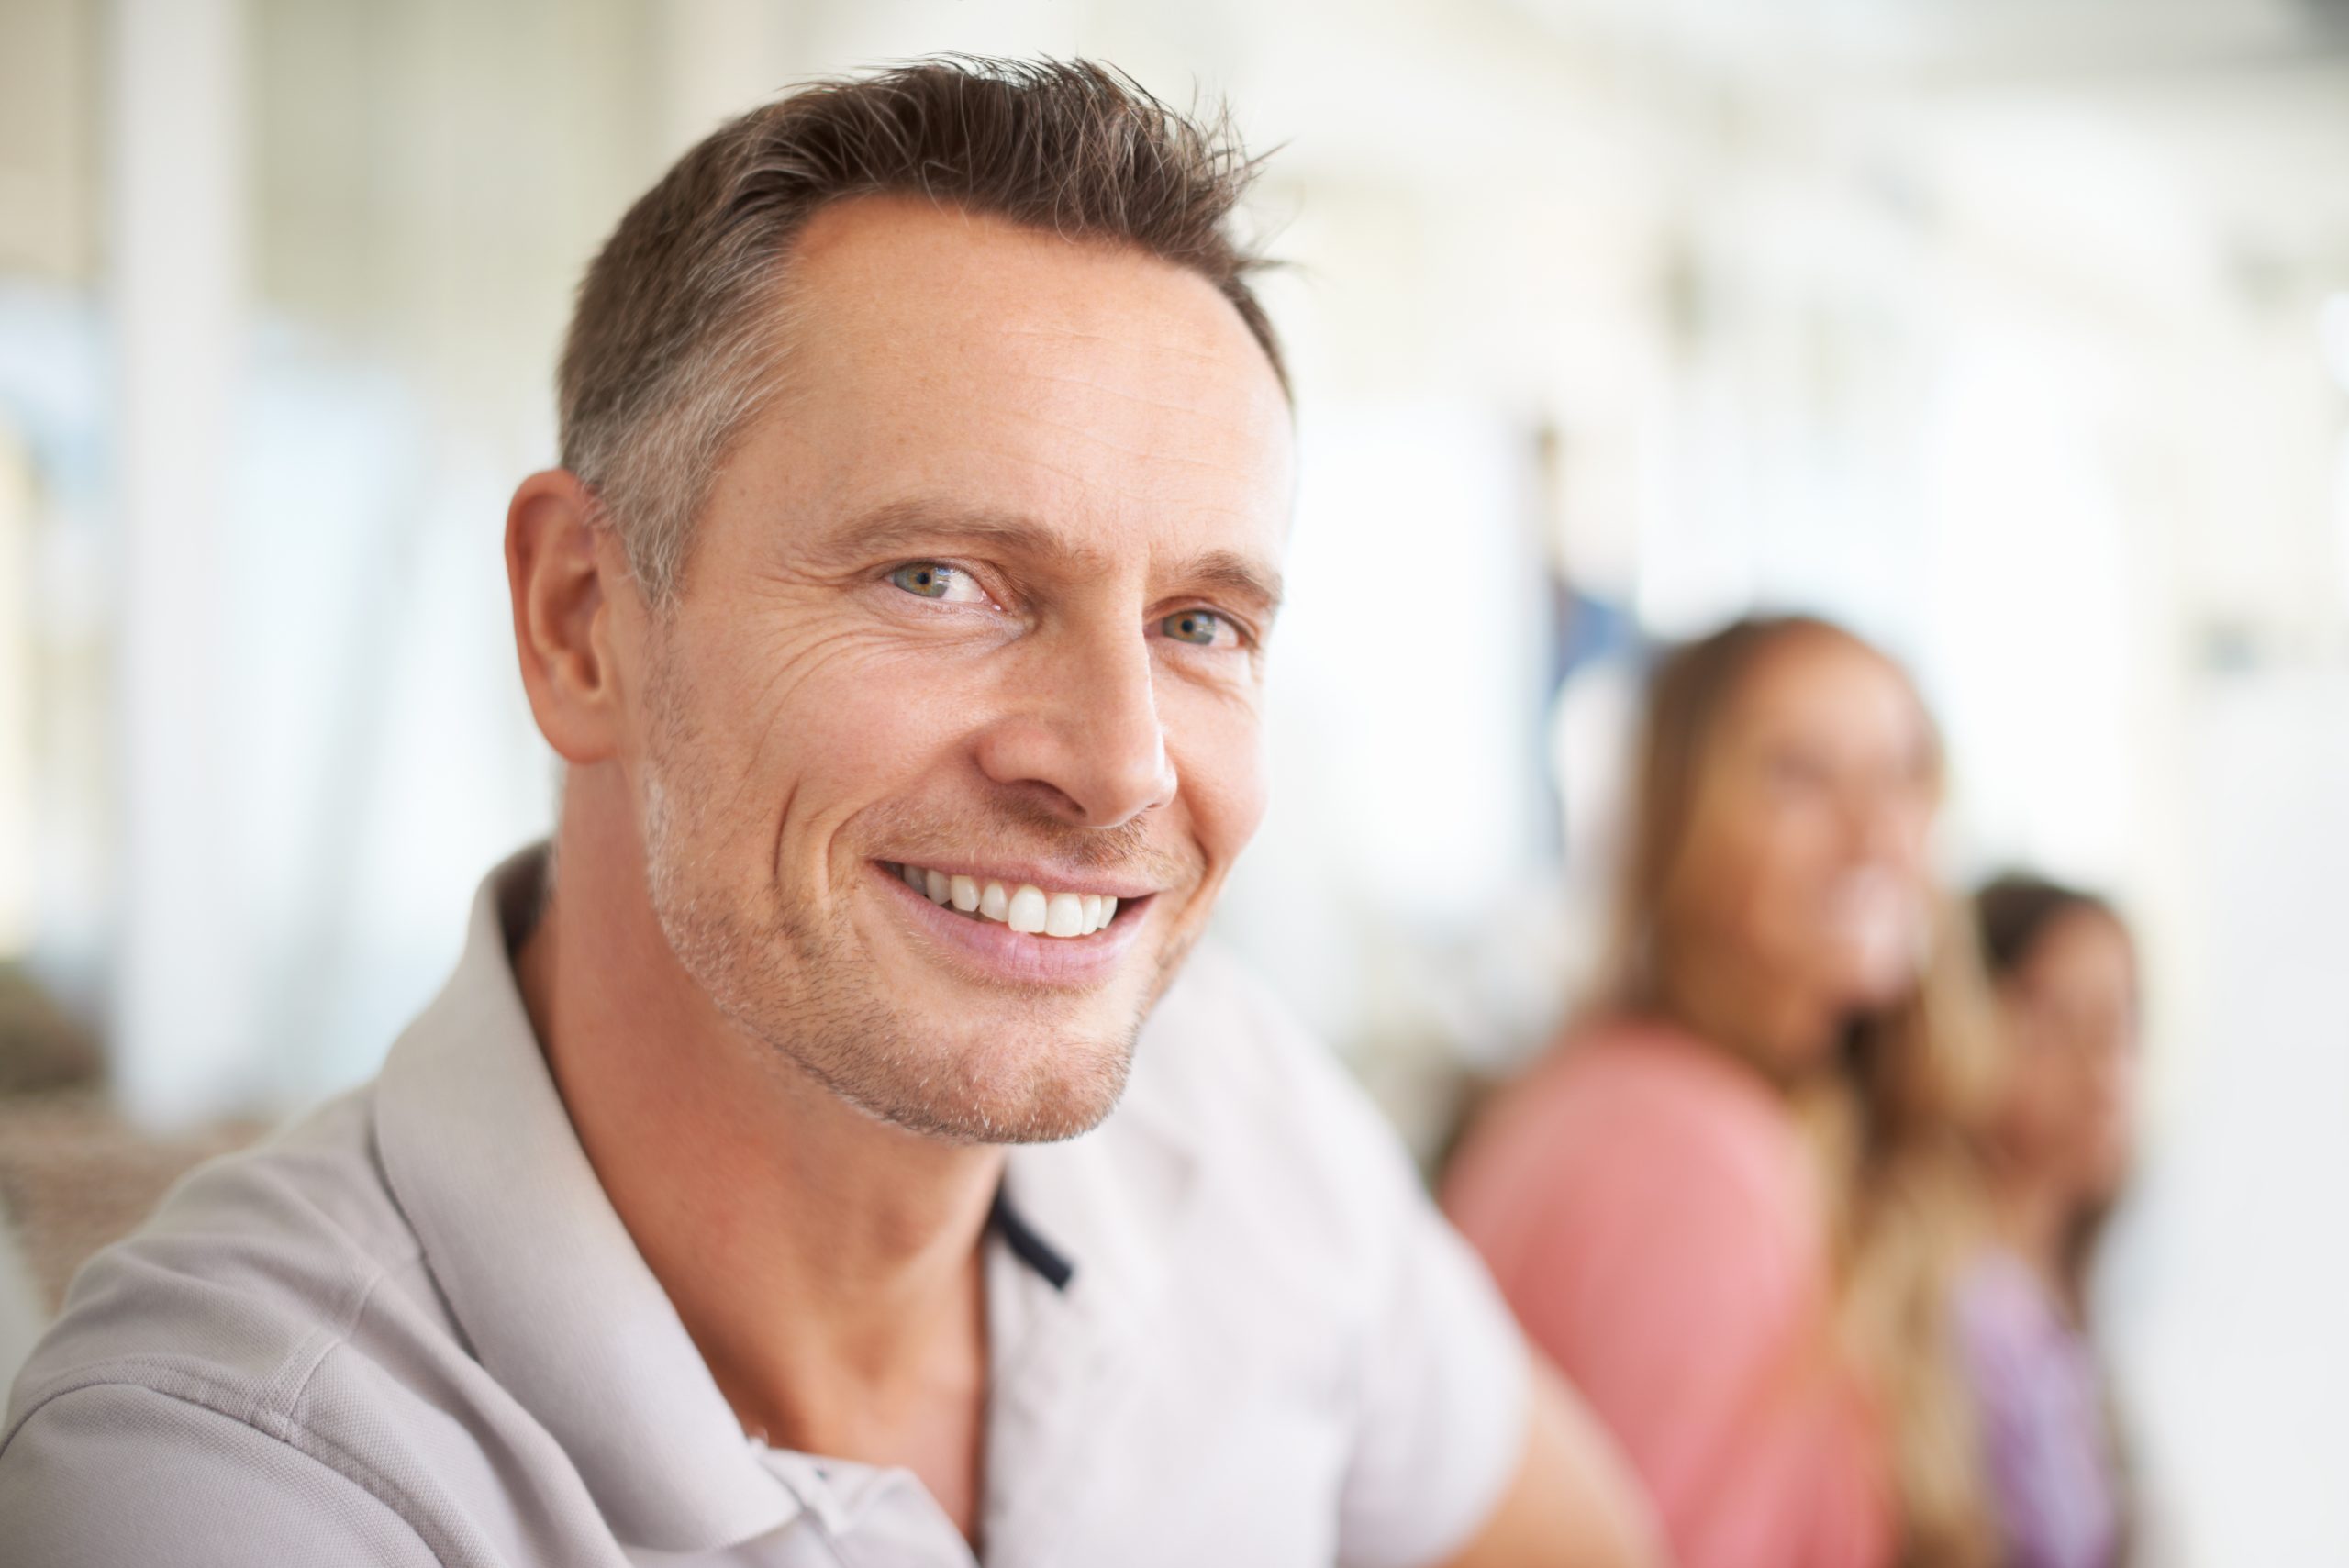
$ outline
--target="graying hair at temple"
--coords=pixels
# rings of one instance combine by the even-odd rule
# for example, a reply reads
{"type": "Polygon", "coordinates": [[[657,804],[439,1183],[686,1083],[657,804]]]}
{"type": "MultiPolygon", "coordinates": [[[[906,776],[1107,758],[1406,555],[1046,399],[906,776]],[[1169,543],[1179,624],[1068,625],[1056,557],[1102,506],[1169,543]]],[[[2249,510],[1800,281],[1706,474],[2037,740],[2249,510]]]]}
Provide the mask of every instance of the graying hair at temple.
{"type": "Polygon", "coordinates": [[[1223,114],[1185,116],[1119,72],[1089,61],[1030,62],[941,56],[862,78],[821,80],[729,122],[687,152],[628,213],[590,266],[581,288],[558,373],[562,462],[592,488],[649,600],[665,605],[682,584],[692,520],[732,440],[772,398],[787,349],[789,312],[784,273],[796,235],[824,206],[862,195],[907,195],[1000,217],[1071,239],[1133,247],[1203,275],[1232,304],[1286,384],[1278,343],[1248,281],[1265,262],[1230,232],[1232,216],[1255,171],[1223,114]]]}

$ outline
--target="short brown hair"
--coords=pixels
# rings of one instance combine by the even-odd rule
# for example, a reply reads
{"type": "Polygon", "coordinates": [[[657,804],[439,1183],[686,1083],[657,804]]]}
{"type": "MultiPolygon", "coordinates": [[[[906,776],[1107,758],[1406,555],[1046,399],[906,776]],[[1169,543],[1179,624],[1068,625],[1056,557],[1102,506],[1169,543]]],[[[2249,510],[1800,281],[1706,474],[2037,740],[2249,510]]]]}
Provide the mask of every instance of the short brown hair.
{"type": "Polygon", "coordinates": [[[1257,166],[1241,150],[1222,110],[1202,118],[1175,112],[1121,72],[1097,63],[938,57],[859,78],[819,80],[729,122],[687,152],[629,211],[586,271],[558,373],[562,462],[593,490],[649,600],[665,602],[682,578],[692,521],[733,440],[771,394],[781,344],[778,285],[796,235],[823,206],[861,195],[907,195],[1003,218],[1071,239],[1128,246],[1206,276],[1239,313],[1286,385],[1277,341],[1248,280],[1264,262],[1228,232],[1230,220],[1257,166]]]}

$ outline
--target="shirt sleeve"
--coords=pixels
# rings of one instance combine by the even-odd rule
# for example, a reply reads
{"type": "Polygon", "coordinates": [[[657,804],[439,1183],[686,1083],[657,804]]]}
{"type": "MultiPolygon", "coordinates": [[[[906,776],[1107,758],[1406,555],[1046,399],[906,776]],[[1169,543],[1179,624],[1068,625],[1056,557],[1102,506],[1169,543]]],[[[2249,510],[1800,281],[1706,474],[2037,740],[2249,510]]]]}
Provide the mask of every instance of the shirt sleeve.
{"type": "Polygon", "coordinates": [[[1524,1459],[1531,1406],[1530,1354],[1482,1262],[1439,1214],[1393,1126],[1336,1055],[1247,973],[1212,951],[1199,955],[1154,1022],[1160,1044],[1140,1071],[1163,1074],[1141,1085],[1150,1117],[1182,1128],[1194,1147],[1207,1151],[1200,1175],[1233,1210],[1230,1234],[1243,1251],[1227,1256],[1256,1273],[1246,1313],[1277,1315],[1281,1324],[1252,1323],[1309,1380],[1311,1408],[1313,1483],[1330,1488],[1315,1559],[1351,1568],[1417,1568],[1448,1562],[1490,1520],[1524,1459]]]}
{"type": "Polygon", "coordinates": [[[1443,1562],[1466,1544],[1497,1509],[1522,1459],[1530,1418],[1530,1362],[1522,1336],[1481,1262],[1434,1207],[1397,1137],[1356,1084],[1332,1061],[1334,1120],[1350,1150],[1342,1162],[1381,1241],[1371,1284],[1358,1371],[1355,1435],[1341,1490],[1339,1561],[1346,1568],[1410,1568],[1443,1562]]]}
{"type": "Polygon", "coordinates": [[[248,1568],[254,1563],[365,1563],[390,1568],[433,1568],[440,1560],[395,1509],[359,1482],[275,1437],[204,1406],[130,1383],[104,1383],[60,1393],[28,1415],[0,1451],[0,1538],[12,1568],[114,1568],[131,1563],[171,1563],[176,1568],[248,1568]]]}
{"type": "Polygon", "coordinates": [[[1496,1511],[1523,1457],[1530,1419],[1531,1368],[1521,1337],[1480,1263],[1416,1189],[1401,1199],[1401,1246],[1367,1346],[1358,1435],[1342,1493],[1340,1561],[1347,1568],[1397,1568],[1442,1562],[1465,1545],[1496,1511]]]}

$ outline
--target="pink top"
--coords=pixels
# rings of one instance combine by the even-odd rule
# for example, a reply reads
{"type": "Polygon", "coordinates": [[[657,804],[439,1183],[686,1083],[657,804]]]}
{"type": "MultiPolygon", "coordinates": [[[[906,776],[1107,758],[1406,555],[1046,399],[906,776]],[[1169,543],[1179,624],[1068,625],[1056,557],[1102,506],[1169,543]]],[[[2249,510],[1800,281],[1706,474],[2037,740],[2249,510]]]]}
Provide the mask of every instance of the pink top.
{"type": "Polygon", "coordinates": [[[1486,1260],[1530,1336],[1580,1390],[1645,1483],[1682,1568],[1881,1568],[1894,1559],[1897,1534],[1881,1433],[1856,1384],[1830,1348],[1829,1277],[1821,1202],[1785,1100],[1753,1071],[1689,1036],[1658,1023],[1618,1021],[1589,1029],[1527,1076],[1475,1129],[1447,1180],[1444,1207],[1486,1260]]]}

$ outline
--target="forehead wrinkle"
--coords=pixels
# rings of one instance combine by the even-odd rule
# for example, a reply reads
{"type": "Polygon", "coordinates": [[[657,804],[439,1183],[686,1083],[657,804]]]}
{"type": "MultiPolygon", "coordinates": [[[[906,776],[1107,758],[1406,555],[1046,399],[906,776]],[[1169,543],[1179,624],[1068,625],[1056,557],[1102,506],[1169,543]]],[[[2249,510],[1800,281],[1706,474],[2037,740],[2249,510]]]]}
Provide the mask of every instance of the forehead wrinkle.
{"type": "MultiPolygon", "coordinates": [[[[1029,424],[1083,439],[1119,456],[1147,460],[1228,474],[1233,466],[1226,462],[1186,455],[1153,446],[1138,446],[1117,442],[1086,427],[1037,414],[1017,410],[1007,410],[1013,417],[1029,424]]],[[[1150,401],[1137,396],[1138,401],[1150,401]]]]}
{"type": "Polygon", "coordinates": [[[1085,393],[1106,395],[1163,410],[1209,419],[1228,411],[1235,400],[1229,397],[1205,402],[1181,402],[1147,391],[1133,390],[1108,379],[1029,370],[1026,373],[1032,379],[1049,384],[1074,388],[1085,393]]]}
{"type": "Polygon", "coordinates": [[[1204,363],[1212,362],[1230,350],[1225,347],[1193,340],[1197,335],[1160,337],[1139,342],[1129,333],[1069,327],[1030,327],[1006,323],[996,329],[1005,338],[1029,338],[1083,343],[1109,343],[1123,347],[1138,347],[1155,353],[1174,355],[1204,363]]]}
{"type": "MultiPolygon", "coordinates": [[[[1138,514],[1158,514],[1169,510],[1165,501],[1144,491],[1109,484],[1097,475],[1089,474],[1048,462],[1030,453],[1020,458],[1028,466],[1065,483],[1071,489],[1106,497],[1138,514]]],[[[1186,503],[1194,514],[1252,523],[1254,516],[1245,506],[1196,501],[1186,503]]]]}

